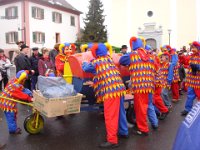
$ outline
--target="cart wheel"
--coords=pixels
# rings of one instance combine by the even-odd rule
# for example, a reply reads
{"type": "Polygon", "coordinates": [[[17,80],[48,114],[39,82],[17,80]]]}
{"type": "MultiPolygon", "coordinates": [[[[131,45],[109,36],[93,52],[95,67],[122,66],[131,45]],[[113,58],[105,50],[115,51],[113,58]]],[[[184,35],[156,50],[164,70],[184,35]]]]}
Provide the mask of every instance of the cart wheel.
{"type": "Polygon", "coordinates": [[[133,104],[129,104],[129,106],[126,112],[126,117],[128,122],[132,124],[136,124],[136,118],[134,110],[133,104]]]}
{"type": "Polygon", "coordinates": [[[38,117],[38,123],[36,128],[36,118],[37,114],[35,114],[37,113],[33,114],[27,117],[24,122],[24,128],[26,131],[27,132],[30,134],[36,134],[40,133],[44,126],[44,120],[42,116],[40,114],[38,117]]]}

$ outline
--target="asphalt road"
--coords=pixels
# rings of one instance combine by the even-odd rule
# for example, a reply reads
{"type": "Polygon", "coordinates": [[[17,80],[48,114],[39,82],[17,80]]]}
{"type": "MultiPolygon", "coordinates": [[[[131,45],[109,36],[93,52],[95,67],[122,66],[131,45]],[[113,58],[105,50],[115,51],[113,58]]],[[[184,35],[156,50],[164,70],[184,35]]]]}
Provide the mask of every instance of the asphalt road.
{"type": "MultiPolygon", "coordinates": [[[[24,120],[31,112],[31,108],[25,106],[19,105],[18,126],[22,128],[22,135],[8,135],[7,127],[4,115],[0,110],[0,142],[6,142],[7,144],[6,150],[94,150],[99,149],[98,145],[105,140],[105,128],[103,115],[98,112],[81,112],[80,114],[74,115],[65,116],[65,119],[58,120],[55,118],[45,118],[45,126],[43,131],[38,135],[30,135],[24,130],[23,125],[24,120]]],[[[176,134],[178,128],[181,122],[184,118],[180,114],[184,107],[185,99],[185,95],[181,95],[181,101],[173,105],[172,111],[165,120],[159,122],[159,129],[156,131],[151,130],[150,135],[146,137],[137,136],[132,133],[132,128],[129,128],[130,134],[129,139],[120,139],[119,141],[120,147],[115,150],[171,150],[176,134]]]]}

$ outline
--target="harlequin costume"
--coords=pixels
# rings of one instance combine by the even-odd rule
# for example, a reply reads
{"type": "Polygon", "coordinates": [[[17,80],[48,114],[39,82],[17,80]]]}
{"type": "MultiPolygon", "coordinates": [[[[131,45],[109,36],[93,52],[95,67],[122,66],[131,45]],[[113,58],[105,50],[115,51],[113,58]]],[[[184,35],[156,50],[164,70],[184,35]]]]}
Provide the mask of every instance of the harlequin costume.
{"type": "Polygon", "coordinates": [[[59,47],[59,53],[56,57],[55,60],[56,72],[57,76],[62,76],[64,73],[64,64],[66,59],[65,48],[69,48],[70,44],[71,43],[63,43],[65,44],[60,44],[59,47]]]}
{"type": "Polygon", "coordinates": [[[156,72],[155,77],[155,90],[153,96],[153,103],[155,107],[156,113],[160,115],[159,116],[158,118],[161,120],[165,119],[168,113],[169,112],[167,107],[165,105],[163,100],[161,96],[162,87],[162,83],[163,79],[162,78],[160,69],[161,65],[160,58],[158,56],[151,54],[151,52],[152,49],[150,45],[146,45],[145,48],[146,51],[150,53],[154,60],[155,68],[156,72]]]}
{"type": "MultiPolygon", "coordinates": [[[[28,89],[24,88],[23,84],[28,77],[29,71],[27,70],[21,70],[16,74],[16,78],[12,79],[7,85],[3,91],[1,92],[1,96],[9,98],[17,99],[22,100],[29,102],[31,102],[31,96],[32,94],[28,89]]],[[[16,117],[18,109],[17,108],[17,103],[8,99],[0,98],[0,107],[4,112],[7,121],[9,133],[12,134],[17,134],[21,133],[21,129],[17,127],[17,117],[16,117]]]]}
{"type": "Polygon", "coordinates": [[[107,56],[107,50],[106,46],[102,43],[97,43],[99,44],[94,44],[91,49],[92,53],[95,58],[89,63],[84,62],[82,67],[85,72],[90,72],[94,74],[95,75],[93,79],[94,84],[93,86],[96,98],[98,103],[104,102],[104,113],[105,121],[107,136],[107,142],[104,143],[99,146],[103,148],[108,147],[113,147],[117,146],[118,142],[117,134],[118,132],[118,125],[119,127],[119,134],[123,136],[127,136],[128,134],[127,122],[126,120],[125,111],[121,104],[123,102],[126,89],[120,76],[120,74],[112,59],[108,54],[107,56]]]}
{"type": "Polygon", "coordinates": [[[121,65],[128,66],[129,66],[130,76],[131,85],[131,89],[134,94],[134,108],[136,115],[136,122],[138,129],[136,133],[141,134],[148,135],[149,130],[148,126],[147,115],[148,114],[149,119],[153,127],[158,127],[158,121],[155,112],[154,107],[152,104],[152,95],[154,91],[155,68],[154,62],[152,57],[146,51],[143,47],[143,44],[141,39],[134,37],[133,36],[130,40],[130,44],[132,50],[134,50],[130,53],[126,54],[121,57],[119,61],[121,65]]]}
{"type": "Polygon", "coordinates": [[[178,56],[176,52],[176,49],[174,48],[172,48],[169,52],[171,56],[171,63],[170,67],[174,65],[173,74],[173,78],[171,87],[172,91],[172,100],[173,102],[177,102],[178,101],[180,96],[179,93],[179,80],[180,82],[179,71],[178,56]]]}
{"type": "Polygon", "coordinates": [[[196,41],[194,41],[191,46],[192,46],[192,49],[193,53],[190,59],[189,64],[189,70],[186,76],[186,85],[188,86],[187,99],[185,105],[185,109],[182,113],[182,115],[186,115],[187,113],[191,111],[193,105],[193,101],[194,101],[196,97],[199,102],[200,100],[200,43],[196,41]]]}
{"type": "Polygon", "coordinates": [[[169,45],[163,45],[165,46],[161,47],[161,51],[166,52],[168,52],[170,55],[170,60],[169,71],[167,79],[169,84],[171,84],[172,96],[172,100],[173,102],[177,102],[179,99],[179,82],[178,84],[179,80],[178,67],[178,55],[176,53],[176,49],[172,49],[169,45]]]}
{"type": "Polygon", "coordinates": [[[91,51],[91,49],[94,43],[89,43],[87,44],[82,44],[80,47],[81,52],[91,51]]]}
{"type": "MultiPolygon", "coordinates": [[[[190,55],[187,53],[183,53],[183,55],[179,56],[180,65],[181,63],[184,67],[184,68],[187,73],[186,69],[187,71],[189,67],[189,62],[191,55],[190,55]]],[[[185,92],[187,92],[187,88],[185,83],[185,79],[182,84],[183,84],[183,88],[185,92]]]]}
{"type": "Polygon", "coordinates": [[[162,82],[162,89],[161,96],[165,104],[168,108],[169,109],[170,109],[172,105],[171,106],[171,101],[169,97],[169,91],[171,88],[171,84],[168,79],[169,78],[171,79],[173,76],[173,74],[169,74],[170,62],[170,54],[166,51],[164,52],[162,52],[158,55],[160,55],[161,64],[160,73],[160,78],[162,79],[160,79],[162,82]],[[163,57],[166,57],[164,58],[168,60],[164,60],[163,61],[163,57]]]}
{"type": "Polygon", "coordinates": [[[64,66],[64,74],[63,76],[66,82],[70,84],[72,84],[72,79],[73,77],[71,67],[69,63],[68,58],[75,53],[76,49],[76,48],[75,44],[71,43],[70,43],[69,47],[65,47],[64,52],[66,56],[64,66]]]}
{"type": "Polygon", "coordinates": [[[155,91],[153,95],[153,103],[157,109],[158,109],[160,114],[159,119],[164,120],[168,113],[169,112],[167,107],[166,107],[162,98],[161,95],[162,90],[163,86],[163,80],[164,80],[162,75],[161,68],[161,64],[159,56],[153,55],[155,64],[155,68],[156,72],[155,77],[155,91]]]}
{"type": "Polygon", "coordinates": [[[189,69],[189,65],[190,55],[186,55],[182,54],[184,55],[179,55],[179,63],[185,66],[183,67],[187,69],[188,67],[189,69]]]}

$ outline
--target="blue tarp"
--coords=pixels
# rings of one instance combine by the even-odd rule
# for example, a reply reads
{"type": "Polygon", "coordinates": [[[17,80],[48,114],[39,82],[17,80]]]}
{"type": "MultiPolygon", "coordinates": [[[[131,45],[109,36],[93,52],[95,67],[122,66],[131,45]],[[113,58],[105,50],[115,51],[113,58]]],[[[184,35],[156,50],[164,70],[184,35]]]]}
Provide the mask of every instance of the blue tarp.
{"type": "Polygon", "coordinates": [[[197,102],[180,126],[178,131],[176,137],[173,147],[173,150],[200,150],[200,102],[197,102]]]}
{"type": "Polygon", "coordinates": [[[38,79],[38,88],[44,97],[49,98],[60,98],[69,96],[73,96],[76,95],[76,91],[74,89],[74,85],[73,85],[66,83],[66,81],[61,77],[51,77],[39,76],[38,79]]]}

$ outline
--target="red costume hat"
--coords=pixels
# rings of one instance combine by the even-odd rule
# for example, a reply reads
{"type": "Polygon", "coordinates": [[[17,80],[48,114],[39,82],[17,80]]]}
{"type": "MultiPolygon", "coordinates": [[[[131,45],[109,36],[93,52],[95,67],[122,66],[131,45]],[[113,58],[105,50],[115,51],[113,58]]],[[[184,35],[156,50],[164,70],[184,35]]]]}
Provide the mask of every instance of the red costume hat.
{"type": "Polygon", "coordinates": [[[139,48],[143,47],[143,43],[141,39],[136,37],[131,37],[130,40],[130,46],[132,50],[137,50],[139,48]]]}
{"type": "Polygon", "coordinates": [[[200,49],[200,42],[196,41],[193,41],[191,44],[191,46],[196,47],[199,51],[200,49]]]}
{"type": "Polygon", "coordinates": [[[107,54],[107,46],[106,48],[105,44],[101,43],[97,43],[93,45],[91,49],[92,53],[92,55],[96,58],[99,56],[106,56],[107,54]]]}
{"type": "Polygon", "coordinates": [[[170,56],[169,52],[164,52],[161,54],[169,57],[170,60],[170,56]]]}

